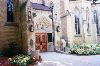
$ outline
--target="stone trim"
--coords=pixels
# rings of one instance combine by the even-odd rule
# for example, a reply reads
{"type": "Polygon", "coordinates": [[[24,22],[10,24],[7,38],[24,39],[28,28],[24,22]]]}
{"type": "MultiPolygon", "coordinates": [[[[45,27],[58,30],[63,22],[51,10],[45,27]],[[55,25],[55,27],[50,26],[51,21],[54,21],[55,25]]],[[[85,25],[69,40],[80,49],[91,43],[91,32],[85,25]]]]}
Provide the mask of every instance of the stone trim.
{"type": "Polygon", "coordinates": [[[5,26],[17,26],[17,23],[13,22],[7,22],[6,21],[5,26]]]}
{"type": "Polygon", "coordinates": [[[82,37],[82,35],[81,34],[78,34],[74,35],[74,37],[82,37]]]}

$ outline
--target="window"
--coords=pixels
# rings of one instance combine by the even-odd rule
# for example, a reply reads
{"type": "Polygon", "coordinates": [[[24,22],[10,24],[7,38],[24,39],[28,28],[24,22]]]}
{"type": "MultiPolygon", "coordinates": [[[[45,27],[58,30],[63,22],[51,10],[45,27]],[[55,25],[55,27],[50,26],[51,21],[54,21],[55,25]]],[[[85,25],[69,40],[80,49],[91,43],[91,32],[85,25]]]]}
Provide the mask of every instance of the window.
{"type": "Polygon", "coordinates": [[[80,17],[79,19],[80,16],[78,8],[75,8],[75,28],[76,34],[80,34],[80,17]]]}
{"type": "Polygon", "coordinates": [[[89,18],[89,8],[87,6],[86,11],[86,16],[87,28],[87,33],[90,34],[90,29],[89,18]]]}
{"type": "Polygon", "coordinates": [[[76,34],[80,34],[80,28],[79,19],[75,14],[75,26],[76,34]]]}
{"type": "Polygon", "coordinates": [[[93,17],[94,17],[94,21],[96,24],[97,34],[99,34],[99,28],[98,19],[97,12],[98,11],[94,10],[93,17]]]}
{"type": "Polygon", "coordinates": [[[7,22],[13,22],[13,1],[11,0],[7,0],[7,22]]]}

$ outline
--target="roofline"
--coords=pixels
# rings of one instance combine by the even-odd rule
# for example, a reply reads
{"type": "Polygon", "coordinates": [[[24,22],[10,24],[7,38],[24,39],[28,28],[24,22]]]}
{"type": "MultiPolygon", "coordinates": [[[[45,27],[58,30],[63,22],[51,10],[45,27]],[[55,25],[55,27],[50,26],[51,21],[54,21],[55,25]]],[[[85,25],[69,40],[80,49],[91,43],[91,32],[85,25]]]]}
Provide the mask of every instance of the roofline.
{"type": "Polygon", "coordinates": [[[47,10],[39,9],[33,8],[33,9],[45,11],[50,11],[52,10],[47,10]]]}
{"type": "MultiPolygon", "coordinates": [[[[47,6],[39,3],[35,3],[31,2],[32,5],[32,3],[35,4],[39,4],[44,6],[49,8],[51,8],[47,6]]],[[[34,9],[38,10],[49,11],[53,11],[50,9],[51,10],[46,10],[34,8],[32,7],[34,9]]]]}

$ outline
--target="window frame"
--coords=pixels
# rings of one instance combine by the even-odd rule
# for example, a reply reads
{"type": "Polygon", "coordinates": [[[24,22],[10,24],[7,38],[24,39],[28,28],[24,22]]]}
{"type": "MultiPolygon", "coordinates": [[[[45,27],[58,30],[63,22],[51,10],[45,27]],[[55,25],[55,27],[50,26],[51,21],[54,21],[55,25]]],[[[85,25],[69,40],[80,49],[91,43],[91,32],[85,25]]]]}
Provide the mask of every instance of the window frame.
{"type": "Polygon", "coordinates": [[[90,28],[89,17],[90,19],[89,12],[89,8],[87,6],[86,11],[86,16],[87,28],[87,32],[89,36],[91,31],[90,28]]]}
{"type": "Polygon", "coordinates": [[[78,35],[76,36],[81,35],[80,22],[80,12],[78,8],[76,7],[75,6],[74,13],[74,19],[75,31],[75,35],[78,35]]]}
{"type": "Polygon", "coordinates": [[[75,33],[76,35],[80,35],[80,23],[79,16],[78,18],[75,14],[75,33]]]}
{"type": "Polygon", "coordinates": [[[5,5],[6,9],[5,8],[6,12],[5,10],[6,14],[5,26],[17,26],[17,23],[15,22],[14,15],[14,4],[13,0],[12,0],[13,6],[13,21],[7,21],[7,15],[8,17],[7,10],[7,6],[8,8],[7,4],[8,0],[5,0],[5,4],[7,5],[5,5]]]}
{"type": "Polygon", "coordinates": [[[7,13],[7,22],[12,22],[10,23],[14,22],[14,18],[13,13],[14,15],[14,9],[13,0],[7,0],[6,5],[7,9],[6,7],[7,13]],[[9,6],[10,10],[8,8],[9,6]],[[8,3],[9,3],[9,4],[8,5],[8,3]],[[10,14],[11,14],[11,15],[10,16],[10,14]],[[9,19],[9,17],[10,17],[10,18],[9,19]]]}
{"type": "Polygon", "coordinates": [[[96,29],[97,31],[96,32],[98,36],[100,33],[99,28],[99,24],[97,12],[98,11],[94,10],[93,15],[94,22],[96,25],[96,29]]]}

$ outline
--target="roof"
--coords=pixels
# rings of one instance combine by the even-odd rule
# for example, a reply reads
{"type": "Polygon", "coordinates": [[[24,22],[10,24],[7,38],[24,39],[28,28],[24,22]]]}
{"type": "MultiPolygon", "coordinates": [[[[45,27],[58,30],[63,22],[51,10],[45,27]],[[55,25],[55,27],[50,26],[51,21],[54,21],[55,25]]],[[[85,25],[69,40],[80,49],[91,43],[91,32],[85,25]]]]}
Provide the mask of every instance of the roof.
{"type": "Polygon", "coordinates": [[[48,11],[51,11],[50,7],[46,6],[42,4],[37,3],[33,3],[31,2],[32,7],[35,9],[48,11]]]}

